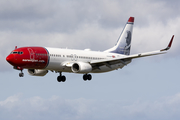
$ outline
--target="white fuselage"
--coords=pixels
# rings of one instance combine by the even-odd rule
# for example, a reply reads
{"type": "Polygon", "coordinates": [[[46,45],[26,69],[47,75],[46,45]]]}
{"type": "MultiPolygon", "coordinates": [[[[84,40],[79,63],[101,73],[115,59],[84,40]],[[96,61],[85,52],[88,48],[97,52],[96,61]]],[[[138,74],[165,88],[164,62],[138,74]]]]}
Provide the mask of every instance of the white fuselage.
{"type": "MultiPolygon", "coordinates": [[[[77,50],[69,49],[51,48],[47,47],[46,49],[48,50],[49,54],[49,63],[47,67],[45,68],[48,70],[52,70],[66,72],[72,72],[71,67],[68,67],[68,65],[70,65],[74,63],[80,62],[89,63],[92,61],[99,61],[106,60],[114,58],[120,58],[124,56],[126,55],[124,55],[113,53],[109,53],[96,51],[84,50],[77,50]]],[[[94,69],[90,72],[94,73],[98,73],[111,71],[116,69],[124,67],[124,64],[123,64],[119,62],[119,63],[110,66],[106,65],[105,64],[101,66],[97,69],[94,69]]],[[[129,61],[128,61],[127,64],[131,62],[129,61]]]]}

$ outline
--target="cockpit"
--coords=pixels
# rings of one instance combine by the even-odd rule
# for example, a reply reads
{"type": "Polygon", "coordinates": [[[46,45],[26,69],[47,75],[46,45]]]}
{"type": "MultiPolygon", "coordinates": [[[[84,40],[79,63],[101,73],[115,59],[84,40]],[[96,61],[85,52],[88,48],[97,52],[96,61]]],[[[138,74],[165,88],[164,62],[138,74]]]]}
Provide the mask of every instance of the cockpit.
{"type": "Polygon", "coordinates": [[[20,54],[20,55],[24,53],[21,51],[14,51],[9,54],[20,54]]]}

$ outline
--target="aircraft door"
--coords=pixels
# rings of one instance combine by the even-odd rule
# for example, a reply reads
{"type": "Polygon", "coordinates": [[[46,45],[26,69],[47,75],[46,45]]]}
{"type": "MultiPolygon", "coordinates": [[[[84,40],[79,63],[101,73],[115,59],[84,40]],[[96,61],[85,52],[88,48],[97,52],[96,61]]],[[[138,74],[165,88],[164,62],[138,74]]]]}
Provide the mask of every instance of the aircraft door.
{"type": "Polygon", "coordinates": [[[28,50],[30,54],[30,60],[34,60],[35,59],[35,55],[34,51],[30,48],[28,48],[28,50]]]}

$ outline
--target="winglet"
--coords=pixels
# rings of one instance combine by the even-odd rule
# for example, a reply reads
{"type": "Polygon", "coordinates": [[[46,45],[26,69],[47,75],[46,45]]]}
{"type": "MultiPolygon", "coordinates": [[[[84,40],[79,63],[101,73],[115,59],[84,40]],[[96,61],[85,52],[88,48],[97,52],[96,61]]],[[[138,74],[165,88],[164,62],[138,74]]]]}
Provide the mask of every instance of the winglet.
{"type": "Polygon", "coordinates": [[[166,48],[161,50],[162,51],[166,51],[170,49],[174,38],[174,34],[171,39],[171,40],[166,48]]]}

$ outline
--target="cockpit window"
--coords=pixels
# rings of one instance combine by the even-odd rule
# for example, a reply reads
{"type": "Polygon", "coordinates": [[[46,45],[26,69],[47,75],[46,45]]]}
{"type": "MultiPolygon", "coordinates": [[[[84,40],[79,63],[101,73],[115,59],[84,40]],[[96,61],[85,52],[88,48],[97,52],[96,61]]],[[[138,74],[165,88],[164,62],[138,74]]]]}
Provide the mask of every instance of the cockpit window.
{"type": "Polygon", "coordinates": [[[16,51],[12,52],[10,53],[12,54],[18,54],[18,52],[14,52],[16,51]]]}
{"type": "Polygon", "coordinates": [[[21,52],[14,51],[10,53],[13,54],[20,54],[20,55],[24,53],[20,51],[21,52]]]}
{"type": "Polygon", "coordinates": [[[18,52],[18,54],[23,54],[23,52],[18,52]]]}

